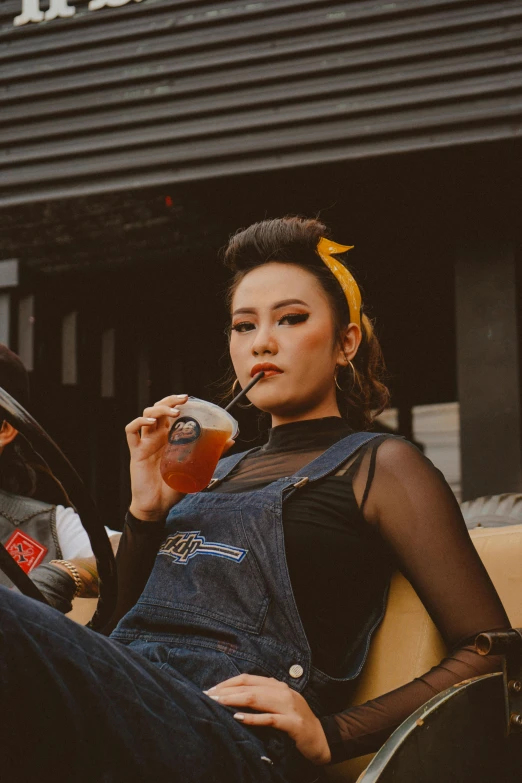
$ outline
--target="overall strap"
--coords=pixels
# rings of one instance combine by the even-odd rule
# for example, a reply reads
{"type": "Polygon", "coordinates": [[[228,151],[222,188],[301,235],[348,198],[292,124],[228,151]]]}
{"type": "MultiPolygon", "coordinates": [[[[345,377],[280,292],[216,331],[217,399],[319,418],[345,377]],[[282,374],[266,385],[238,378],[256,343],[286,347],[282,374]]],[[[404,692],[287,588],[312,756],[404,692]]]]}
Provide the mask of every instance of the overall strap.
{"type": "Polygon", "coordinates": [[[249,454],[259,449],[259,447],[254,447],[254,448],[223,458],[219,461],[214,472],[213,477],[209,485],[209,487],[213,485],[218,481],[224,480],[239,463],[241,460],[249,454]]]}
{"type": "MultiPolygon", "coordinates": [[[[383,433],[357,432],[349,435],[333,445],[312,462],[305,466],[294,476],[276,481],[274,485],[283,483],[285,489],[290,488],[291,491],[307,483],[317,481],[334,472],[350,458],[360,448],[373,439],[383,437],[383,433]]],[[[211,488],[217,483],[223,481],[247,455],[259,450],[262,447],[255,447],[249,450],[226,457],[219,461],[212,479],[207,488],[211,488]]],[[[387,437],[395,437],[391,435],[387,437]]]]}
{"type": "Polygon", "coordinates": [[[306,483],[317,481],[334,472],[338,469],[363,446],[375,438],[382,438],[384,433],[374,432],[358,432],[351,434],[334,444],[318,457],[310,463],[302,468],[299,473],[291,477],[290,482],[295,486],[302,486],[306,483]]]}

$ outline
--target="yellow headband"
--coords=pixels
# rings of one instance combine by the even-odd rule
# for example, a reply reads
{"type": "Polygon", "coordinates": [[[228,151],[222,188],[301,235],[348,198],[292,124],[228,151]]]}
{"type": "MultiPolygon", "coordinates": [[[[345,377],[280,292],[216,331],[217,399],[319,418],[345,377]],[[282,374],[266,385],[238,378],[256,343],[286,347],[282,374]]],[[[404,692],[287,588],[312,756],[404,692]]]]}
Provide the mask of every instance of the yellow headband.
{"type": "Polygon", "coordinates": [[[341,254],[353,248],[353,246],[347,246],[341,245],[323,237],[319,241],[317,247],[317,251],[322,260],[337,279],[345,295],[349,308],[350,320],[361,328],[361,294],[358,286],[355,280],[347,268],[340,262],[331,255],[334,254],[341,254]]]}

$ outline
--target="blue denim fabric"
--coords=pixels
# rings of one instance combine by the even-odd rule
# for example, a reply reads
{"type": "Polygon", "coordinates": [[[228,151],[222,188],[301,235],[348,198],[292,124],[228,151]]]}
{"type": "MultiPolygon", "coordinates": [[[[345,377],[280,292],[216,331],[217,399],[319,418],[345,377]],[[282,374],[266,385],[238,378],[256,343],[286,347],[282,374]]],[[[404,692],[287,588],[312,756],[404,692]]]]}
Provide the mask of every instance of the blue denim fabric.
{"type": "Polygon", "coordinates": [[[232,718],[232,710],[225,710],[202,693],[200,688],[173,667],[166,665],[166,657],[160,649],[144,658],[136,651],[78,625],[51,608],[0,587],[0,693],[2,724],[0,735],[0,780],[6,783],[44,783],[58,781],[81,783],[179,783],[282,782],[287,779],[277,766],[262,759],[266,752],[263,742],[232,718]]]}
{"type": "MultiPolygon", "coordinates": [[[[241,672],[277,678],[302,694],[317,715],[326,715],[343,709],[366,657],[371,636],[383,616],[387,590],[383,594],[347,653],[342,677],[334,678],[312,666],[310,648],[295,604],[286,561],[282,520],[282,505],[289,496],[306,484],[317,481],[334,472],[359,448],[379,434],[355,433],[335,444],[296,475],[278,480],[258,491],[238,494],[219,493],[219,484],[246,454],[235,455],[221,461],[215,472],[213,491],[187,496],[171,510],[167,520],[167,536],[159,551],[151,576],[138,603],[119,624],[111,636],[147,657],[162,651],[168,667],[205,689],[241,672]]],[[[267,754],[271,755],[273,738],[260,731],[257,736],[266,737],[267,754]]]]}
{"type": "MultiPolygon", "coordinates": [[[[61,779],[78,783],[255,783],[312,783],[321,772],[304,759],[286,733],[267,728],[252,728],[238,723],[232,716],[235,711],[211,700],[201,691],[241,672],[276,677],[303,694],[317,715],[342,709],[354,679],[362,668],[371,634],[383,615],[385,594],[347,654],[343,678],[334,679],[312,666],[309,646],[295,605],[285,559],[281,505],[304,477],[314,482],[335,471],[356,449],[376,435],[358,433],[338,442],[297,476],[282,479],[257,492],[235,495],[207,491],[187,497],[170,511],[167,526],[168,534],[140,600],[108,639],[78,626],[51,609],[2,588],[0,595],[0,685],[3,725],[0,735],[0,779],[20,783],[61,779]]],[[[222,459],[215,477],[221,481],[244,455],[222,459]]]]}

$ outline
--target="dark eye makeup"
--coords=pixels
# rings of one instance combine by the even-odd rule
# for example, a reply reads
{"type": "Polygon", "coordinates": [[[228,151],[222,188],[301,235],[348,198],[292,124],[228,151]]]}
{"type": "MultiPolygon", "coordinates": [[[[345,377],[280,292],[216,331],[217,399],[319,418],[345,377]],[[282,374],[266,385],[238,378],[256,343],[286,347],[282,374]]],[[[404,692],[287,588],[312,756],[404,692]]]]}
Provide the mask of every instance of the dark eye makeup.
{"type": "MultiPolygon", "coordinates": [[[[310,313],[296,313],[294,314],[286,314],[279,318],[277,322],[280,325],[294,325],[305,322],[309,317],[310,313]]],[[[255,328],[255,323],[248,321],[243,321],[232,325],[231,329],[239,333],[250,331],[255,328]]]]}
{"type": "Polygon", "coordinates": [[[253,322],[244,321],[238,323],[231,326],[231,330],[241,333],[245,332],[250,331],[255,328],[253,322]]]}
{"type": "Polygon", "coordinates": [[[297,314],[288,314],[283,316],[278,320],[278,324],[286,323],[292,325],[304,322],[309,319],[309,313],[301,313],[297,314]]]}

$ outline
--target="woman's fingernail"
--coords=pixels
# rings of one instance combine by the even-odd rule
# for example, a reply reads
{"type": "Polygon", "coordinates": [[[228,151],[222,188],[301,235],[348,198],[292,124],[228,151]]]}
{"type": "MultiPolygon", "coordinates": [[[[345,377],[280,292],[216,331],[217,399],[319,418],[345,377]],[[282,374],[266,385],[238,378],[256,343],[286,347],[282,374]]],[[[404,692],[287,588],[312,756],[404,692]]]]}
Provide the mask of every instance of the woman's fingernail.
{"type": "Polygon", "coordinates": [[[209,697],[210,698],[216,701],[220,701],[220,697],[217,695],[209,693],[208,695],[209,697]]]}
{"type": "Polygon", "coordinates": [[[208,689],[205,693],[209,693],[214,691],[216,690],[216,686],[212,686],[212,687],[208,689]]]}
{"type": "Polygon", "coordinates": [[[176,395],[179,399],[184,398],[188,396],[187,394],[180,394],[176,395]]]}
{"type": "Polygon", "coordinates": [[[178,415],[180,413],[179,409],[175,408],[172,408],[171,411],[173,415],[178,415]]]}
{"type": "Polygon", "coordinates": [[[245,715],[242,713],[236,713],[232,716],[237,720],[240,721],[244,721],[245,719],[245,715]]]}
{"type": "Polygon", "coordinates": [[[155,423],[156,421],[157,420],[151,417],[147,417],[146,420],[151,423],[155,423]]]}

